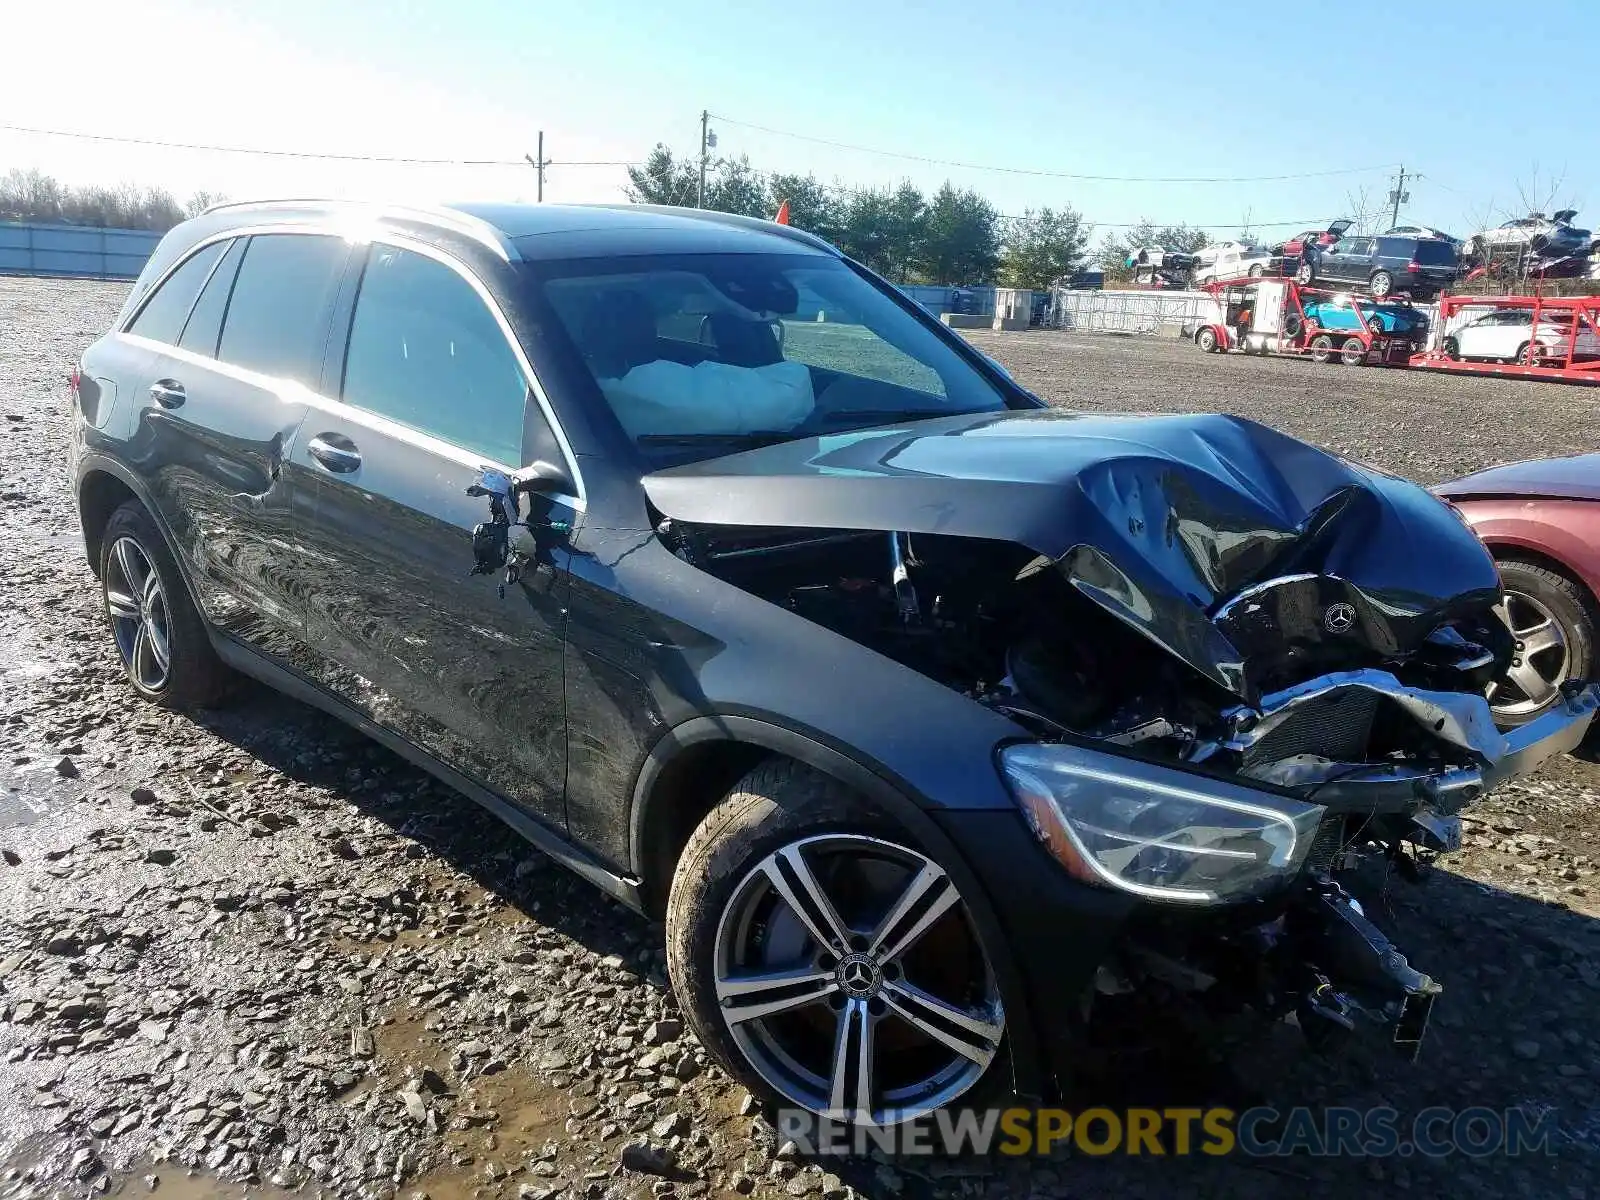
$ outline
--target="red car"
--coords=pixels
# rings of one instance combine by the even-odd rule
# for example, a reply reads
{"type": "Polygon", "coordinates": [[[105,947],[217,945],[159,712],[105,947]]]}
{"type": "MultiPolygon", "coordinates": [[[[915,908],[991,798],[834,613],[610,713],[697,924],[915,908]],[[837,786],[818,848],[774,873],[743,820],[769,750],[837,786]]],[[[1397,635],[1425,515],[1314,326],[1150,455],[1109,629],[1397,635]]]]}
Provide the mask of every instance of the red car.
{"type": "Polygon", "coordinates": [[[1325,230],[1307,230],[1288,240],[1274,250],[1272,260],[1274,272],[1286,276],[1293,275],[1309,248],[1314,254],[1339,241],[1353,223],[1349,218],[1332,221],[1325,230]]]}
{"type": "Polygon", "coordinates": [[[1590,678],[1596,667],[1597,598],[1600,594],[1600,453],[1512,464],[1488,469],[1434,489],[1457,508],[1494,554],[1504,585],[1507,617],[1520,647],[1506,678],[1491,687],[1489,698],[1497,719],[1504,725],[1522,724],[1551,706],[1562,682],[1590,678]]]}

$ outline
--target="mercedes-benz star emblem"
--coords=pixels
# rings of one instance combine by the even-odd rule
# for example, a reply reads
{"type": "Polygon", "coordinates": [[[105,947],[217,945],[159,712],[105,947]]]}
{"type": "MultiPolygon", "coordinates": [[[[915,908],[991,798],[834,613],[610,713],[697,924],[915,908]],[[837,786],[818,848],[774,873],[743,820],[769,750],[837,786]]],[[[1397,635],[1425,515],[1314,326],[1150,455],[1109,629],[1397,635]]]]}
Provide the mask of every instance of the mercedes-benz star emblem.
{"type": "Polygon", "coordinates": [[[841,960],[835,973],[841,988],[847,993],[854,996],[867,996],[875,991],[879,981],[879,971],[872,959],[865,955],[850,955],[841,960]]]}
{"type": "Polygon", "coordinates": [[[1355,625],[1356,613],[1354,606],[1346,602],[1338,602],[1328,606],[1324,614],[1324,626],[1328,632],[1338,634],[1347,632],[1355,625]]]}

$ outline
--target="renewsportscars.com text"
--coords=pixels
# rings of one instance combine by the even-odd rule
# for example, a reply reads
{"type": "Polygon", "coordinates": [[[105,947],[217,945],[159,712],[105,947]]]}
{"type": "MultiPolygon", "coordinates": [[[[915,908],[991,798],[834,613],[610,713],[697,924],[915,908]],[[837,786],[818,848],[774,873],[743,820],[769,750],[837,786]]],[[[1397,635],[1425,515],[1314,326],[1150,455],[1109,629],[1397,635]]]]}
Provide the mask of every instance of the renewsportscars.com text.
{"type": "Polygon", "coordinates": [[[1552,1110],[1429,1107],[1407,1118],[1393,1108],[1252,1108],[1240,1111],[1224,1108],[1038,1109],[1020,1108],[939,1112],[896,1125],[867,1125],[820,1117],[803,1109],[779,1110],[778,1132],[807,1155],[861,1155],[875,1150],[896,1155],[1047,1155],[1067,1149],[1085,1155],[1209,1156],[1426,1157],[1548,1154],[1557,1116],[1552,1110]]]}

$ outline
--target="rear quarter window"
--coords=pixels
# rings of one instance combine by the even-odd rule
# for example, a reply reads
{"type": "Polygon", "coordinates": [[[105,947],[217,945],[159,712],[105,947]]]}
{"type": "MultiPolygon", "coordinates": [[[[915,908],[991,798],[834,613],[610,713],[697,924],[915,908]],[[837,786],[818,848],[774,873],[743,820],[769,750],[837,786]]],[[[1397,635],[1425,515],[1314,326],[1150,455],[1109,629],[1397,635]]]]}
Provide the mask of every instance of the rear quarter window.
{"type": "Polygon", "coordinates": [[[127,331],[157,341],[175,345],[196,298],[226,246],[219,242],[202,248],[185,260],[159,284],[142,306],[127,331]]]}

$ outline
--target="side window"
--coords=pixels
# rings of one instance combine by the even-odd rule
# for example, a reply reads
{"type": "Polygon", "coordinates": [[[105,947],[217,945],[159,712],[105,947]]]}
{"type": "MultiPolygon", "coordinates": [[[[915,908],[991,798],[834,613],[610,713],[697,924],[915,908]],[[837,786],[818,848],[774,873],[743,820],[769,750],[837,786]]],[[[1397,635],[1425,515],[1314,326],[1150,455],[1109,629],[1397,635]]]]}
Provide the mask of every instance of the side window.
{"type": "Polygon", "coordinates": [[[344,370],[343,400],[506,465],[521,465],[527,382],[503,330],[477,291],[454,269],[419,253],[375,243],[370,248],[352,319],[344,370]]]}
{"type": "Polygon", "coordinates": [[[221,242],[205,247],[188,258],[160,284],[146,301],[130,326],[128,332],[170,344],[177,343],[180,332],[200,290],[225,247],[221,242]]]}
{"type": "Polygon", "coordinates": [[[211,275],[184,326],[177,344],[182,348],[210,357],[215,357],[223,318],[245,244],[244,239],[236,239],[227,244],[227,250],[211,275]]]}
{"type": "Polygon", "coordinates": [[[321,339],[327,307],[335,289],[345,254],[345,242],[333,237],[297,234],[266,234],[250,238],[226,310],[218,357],[229,363],[269,375],[290,378],[309,385],[315,384],[321,361],[321,339]]]}

